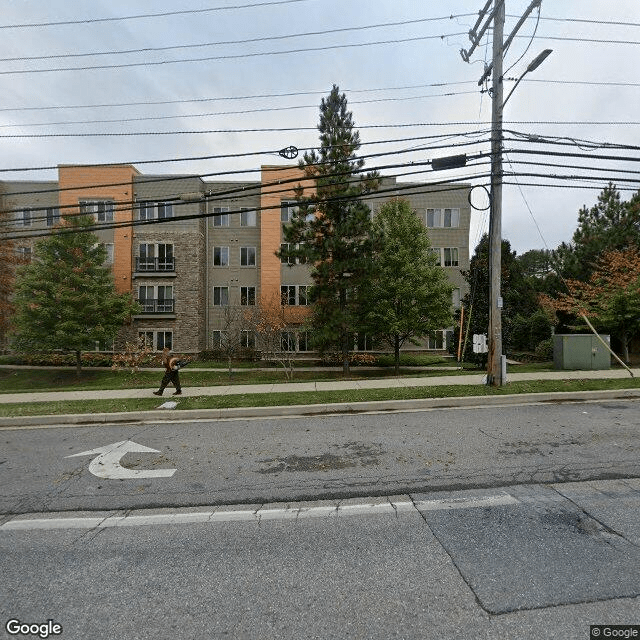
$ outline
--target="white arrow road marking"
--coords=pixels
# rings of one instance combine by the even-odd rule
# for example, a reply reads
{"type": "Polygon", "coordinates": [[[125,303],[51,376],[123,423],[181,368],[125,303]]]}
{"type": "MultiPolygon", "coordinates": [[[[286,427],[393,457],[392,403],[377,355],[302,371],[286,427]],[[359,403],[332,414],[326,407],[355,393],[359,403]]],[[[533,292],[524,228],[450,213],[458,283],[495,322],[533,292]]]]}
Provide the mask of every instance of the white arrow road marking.
{"type": "Polygon", "coordinates": [[[109,479],[125,479],[171,477],[177,469],[142,470],[135,470],[122,467],[120,463],[121,458],[129,452],[152,453],[159,453],[159,451],[136,443],[131,440],[127,440],[68,456],[67,458],[99,454],[89,465],[89,471],[97,477],[109,479]]]}

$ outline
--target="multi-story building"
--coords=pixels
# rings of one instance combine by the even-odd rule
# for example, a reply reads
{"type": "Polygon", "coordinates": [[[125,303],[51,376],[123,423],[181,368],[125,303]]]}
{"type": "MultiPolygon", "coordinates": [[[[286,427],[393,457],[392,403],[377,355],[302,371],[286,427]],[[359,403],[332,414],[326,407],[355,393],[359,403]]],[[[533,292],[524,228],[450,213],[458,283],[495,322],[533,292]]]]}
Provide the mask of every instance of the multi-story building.
{"type": "MultiPolygon", "coordinates": [[[[64,165],[58,168],[58,181],[39,182],[6,181],[1,184],[2,211],[10,212],[18,239],[14,242],[18,251],[28,257],[37,238],[27,237],[46,232],[68,215],[79,212],[92,215],[100,229],[95,233],[105,245],[118,292],[130,291],[142,308],[130,326],[125,327],[115,346],[142,335],[157,351],[166,346],[183,353],[195,353],[219,347],[230,324],[230,309],[249,310],[257,305],[282,304],[282,313],[289,326],[283,334],[282,348],[304,352],[311,348],[302,324],[309,310],[310,265],[291,264],[275,256],[284,241],[282,225],[288,221],[295,208],[295,186],[304,181],[301,169],[289,166],[263,166],[260,181],[246,182],[203,181],[198,175],[143,175],[131,165],[78,166],[64,165]]],[[[467,286],[460,272],[469,268],[469,240],[470,210],[467,185],[433,186],[420,183],[399,183],[393,178],[383,178],[379,190],[364,198],[374,215],[386,201],[399,197],[407,199],[429,231],[434,251],[455,288],[452,304],[458,306],[467,286]]],[[[448,329],[444,329],[424,343],[422,349],[443,349],[448,329]]],[[[250,327],[241,330],[243,347],[260,347],[250,327]]],[[[366,340],[360,340],[355,349],[368,347],[366,340]]],[[[101,350],[111,345],[97,345],[101,350]]]]}

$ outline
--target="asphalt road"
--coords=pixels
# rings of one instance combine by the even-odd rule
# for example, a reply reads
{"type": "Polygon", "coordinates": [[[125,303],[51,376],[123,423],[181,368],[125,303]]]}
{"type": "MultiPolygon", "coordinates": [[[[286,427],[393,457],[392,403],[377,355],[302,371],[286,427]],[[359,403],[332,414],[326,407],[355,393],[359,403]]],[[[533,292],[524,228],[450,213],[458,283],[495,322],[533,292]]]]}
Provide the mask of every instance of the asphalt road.
{"type": "Polygon", "coordinates": [[[110,425],[58,428],[1,429],[0,506],[1,513],[259,503],[341,497],[385,495],[426,491],[640,476],[640,400],[540,405],[320,417],[110,425]],[[122,468],[141,477],[115,479],[96,476],[88,469],[99,453],[79,455],[122,442],[136,444],[156,451],[113,454],[122,468]],[[171,477],[145,477],[146,470],[156,474],[165,470],[171,477]]]}
{"type": "Polygon", "coordinates": [[[4,626],[7,621],[60,624],[63,639],[237,639],[284,640],[304,638],[355,640],[480,638],[581,640],[590,638],[590,625],[640,625],[640,480],[602,482],[512,486],[499,489],[414,494],[366,504],[350,501],[335,504],[256,507],[214,510],[204,522],[199,509],[136,511],[110,523],[105,513],[96,525],[94,513],[72,515],[41,514],[38,520],[17,517],[0,526],[0,614],[4,626]]]}

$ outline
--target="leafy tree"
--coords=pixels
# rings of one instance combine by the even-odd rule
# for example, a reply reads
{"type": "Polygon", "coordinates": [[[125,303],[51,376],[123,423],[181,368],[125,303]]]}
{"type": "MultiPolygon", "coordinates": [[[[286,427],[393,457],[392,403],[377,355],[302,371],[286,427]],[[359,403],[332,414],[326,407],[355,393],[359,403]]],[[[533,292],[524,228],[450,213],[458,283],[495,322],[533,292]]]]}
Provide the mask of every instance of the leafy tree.
{"type": "Polygon", "coordinates": [[[321,352],[335,348],[342,353],[344,373],[349,372],[349,350],[350,338],[357,329],[361,316],[356,293],[368,279],[372,265],[373,238],[371,232],[370,208],[360,200],[364,194],[377,187],[377,175],[371,172],[363,178],[359,176],[365,161],[355,155],[360,146],[359,132],[355,130],[352,114],[347,108],[347,97],[334,85],[329,96],[321,101],[319,126],[320,148],[304,154],[300,167],[315,186],[315,193],[305,195],[303,187],[299,186],[295,192],[299,206],[290,223],[284,226],[284,237],[290,248],[277,253],[279,257],[297,258],[313,265],[311,275],[313,282],[309,297],[313,305],[310,323],[313,332],[314,346],[321,352]]]}
{"type": "Polygon", "coordinates": [[[577,280],[567,280],[570,294],[561,294],[554,300],[548,300],[556,310],[570,312],[576,315],[582,314],[591,319],[596,327],[609,332],[620,340],[623,360],[629,362],[629,344],[632,337],[640,331],[640,249],[630,248],[625,250],[605,251],[598,259],[588,282],[577,280]]]}
{"type": "MultiPolygon", "coordinates": [[[[514,332],[518,327],[516,320],[517,315],[526,316],[532,315],[538,310],[537,294],[524,274],[515,252],[511,248],[508,240],[502,240],[501,271],[501,294],[503,299],[502,320],[504,350],[511,349],[514,342],[514,332]]],[[[462,301],[467,314],[470,314],[469,334],[488,334],[489,314],[489,238],[486,233],[481,239],[470,261],[470,269],[462,273],[469,286],[469,292],[462,301]]],[[[468,351],[464,357],[471,357],[471,339],[467,343],[468,351]]],[[[469,315],[465,320],[465,332],[469,315]]]]}
{"type": "Polygon", "coordinates": [[[605,251],[622,250],[633,247],[640,248],[640,194],[636,194],[629,202],[623,201],[619,192],[613,184],[609,184],[599,195],[597,204],[590,208],[584,207],[579,212],[577,229],[574,233],[571,244],[563,243],[554,251],[554,259],[561,273],[565,277],[584,281],[588,280],[600,255],[605,251]]]}
{"type": "Polygon", "coordinates": [[[90,218],[73,216],[67,219],[65,225],[53,230],[50,236],[36,244],[33,262],[18,269],[15,288],[14,348],[28,352],[58,349],[75,352],[78,375],[81,370],[81,352],[94,347],[96,341],[112,341],[125,320],[140,309],[129,293],[116,294],[111,270],[103,265],[107,256],[104,246],[99,243],[97,236],[84,229],[93,223],[90,218]]]}
{"type": "MultiPolygon", "coordinates": [[[[14,285],[15,273],[17,265],[25,262],[16,253],[14,242],[1,237],[0,242],[0,350],[6,348],[10,319],[13,314],[12,294],[14,285]]],[[[9,223],[9,213],[0,211],[0,232],[4,233],[12,230],[9,223]]]]}
{"type": "Polygon", "coordinates": [[[452,294],[453,288],[431,249],[428,232],[406,200],[394,200],[383,205],[373,222],[375,236],[380,238],[380,244],[375,253],[375,265],[371,279],[363,296],[363,306],[366,310],[366,325],[367,333],[385,342],[394,350],[396,375],[399,371],[400,349],[407,340],[415,344],[431,332],[450,325],[452,321],[452,294]]]}

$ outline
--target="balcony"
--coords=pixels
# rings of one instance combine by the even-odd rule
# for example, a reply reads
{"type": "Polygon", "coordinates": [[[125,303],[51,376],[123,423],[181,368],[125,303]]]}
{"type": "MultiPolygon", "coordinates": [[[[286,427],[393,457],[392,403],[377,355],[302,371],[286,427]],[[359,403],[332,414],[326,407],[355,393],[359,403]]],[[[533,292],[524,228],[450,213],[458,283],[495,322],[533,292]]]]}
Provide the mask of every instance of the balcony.
{"type": "Polygon", "coordinates": [[[137,299],[142,308],[141,313],[144,314],[174,314],[174,299],[152,299],[146,298],[148,299],[137,299]]]}
{"type": "Polygon", "coordinates": [[[147,257],[135,256],[135,273],[175,273],[175,258],[172,256],[162,258],[154,257],[147,257]]]}

